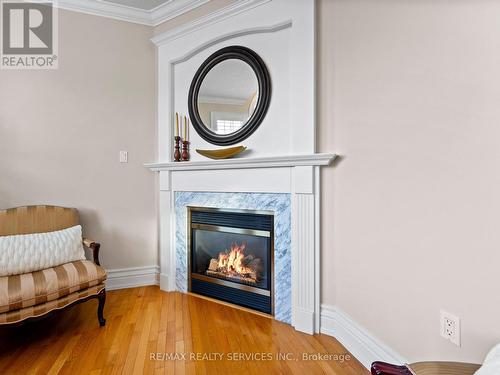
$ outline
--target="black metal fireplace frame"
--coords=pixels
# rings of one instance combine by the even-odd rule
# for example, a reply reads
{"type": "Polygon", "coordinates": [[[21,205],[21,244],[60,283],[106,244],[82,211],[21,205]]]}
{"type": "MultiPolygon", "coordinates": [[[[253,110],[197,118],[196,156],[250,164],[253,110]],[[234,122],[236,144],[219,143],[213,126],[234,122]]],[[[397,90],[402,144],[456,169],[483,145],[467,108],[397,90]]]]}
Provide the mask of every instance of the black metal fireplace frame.
{"type": "MultiPolygon", "coordinates": [[[[192,279],[205,281],[215,285],[219,285],[223,288],[225,287],[270,297],[270,313],[263,312],[251,307],[243,306],[267,315],[274,316],[274,277],[274,212],[263,210],[231,209],[223,208],[187,206],[187,258],[188,289],[189,293],[200,294],[192,291],[192,279]],[[270,237],[269,257],[270,265],[270,271],[268,276],[270,279],[270,288],[269,290],[238,283],[213,277],[196,274],[192,273],[192,229],[209,229],[224,232],[270,237]],[[239,213],[272,216],[272,224],[269,231],[263,231],[256,229],[250,229],[229,227],[218,225],[192,224],[192,215],[193,211],[232,213],[239,213]],[[268,236],[263,232],[269,232],[268,236]]],[[[242,306],[239,304],[220,299],[223,303],[229,303],[238,306],[242,306]]],[[[217,298],[208,296],[214,300],[218,300],[217,298]]]]}

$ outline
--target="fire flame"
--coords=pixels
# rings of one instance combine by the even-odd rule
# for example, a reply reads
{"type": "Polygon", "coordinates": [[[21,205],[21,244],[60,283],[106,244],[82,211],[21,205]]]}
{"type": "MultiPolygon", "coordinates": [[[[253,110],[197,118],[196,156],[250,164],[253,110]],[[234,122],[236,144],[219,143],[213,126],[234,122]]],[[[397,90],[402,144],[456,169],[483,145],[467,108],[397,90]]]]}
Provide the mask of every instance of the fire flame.
{"type": "Polygon", "coordinates": [[[255,271],[251,268],[244,266],[243,261],[245,257],[244,250],[245,252],[246,244],[244,243],[240,245],[233,243],[229,252],[223,252],[219,253],[218,260],[218,271],[225,273],[232,276],[243,276],[255,278],[255,271]]]}

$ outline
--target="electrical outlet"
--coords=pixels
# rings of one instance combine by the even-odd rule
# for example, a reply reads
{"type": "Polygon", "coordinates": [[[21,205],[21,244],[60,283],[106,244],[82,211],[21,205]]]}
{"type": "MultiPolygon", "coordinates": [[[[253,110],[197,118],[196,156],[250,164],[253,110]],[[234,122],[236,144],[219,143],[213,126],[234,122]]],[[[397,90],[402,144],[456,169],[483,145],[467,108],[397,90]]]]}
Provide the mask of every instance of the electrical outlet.
{"type": "Polygon", "coordinates": [[[120,151],[119,154],[119,159],[120,163],[127,163],[128,161],[128,152],[126,151],[120,151]]]}
{"type": "Polygon", "coordinates": [[[441,336],[446,339],[451,341],[454,344],[460,347],[461,343],[460,342],[460,318],[441,309],[440,316],[440,326],[441,336]]]}

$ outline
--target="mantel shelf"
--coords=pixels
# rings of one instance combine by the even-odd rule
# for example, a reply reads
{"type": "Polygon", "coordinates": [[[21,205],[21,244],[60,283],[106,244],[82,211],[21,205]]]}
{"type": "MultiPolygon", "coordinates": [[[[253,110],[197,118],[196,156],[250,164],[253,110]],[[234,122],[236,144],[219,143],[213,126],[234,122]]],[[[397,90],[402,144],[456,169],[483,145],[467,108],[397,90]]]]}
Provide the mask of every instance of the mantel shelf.
{"type": "Polygon", "coordinates": [[[316,153],[312,154],[292,155],[263,157],[255,158],[239,158],[215,160],[179,162],[162,162],[143,164],[152,171],[183,171],[206,170],[235,169],[258,168],[293,167],[300,166],[328,166],[337,156],[336,154],[326,153],[316,153]]]}

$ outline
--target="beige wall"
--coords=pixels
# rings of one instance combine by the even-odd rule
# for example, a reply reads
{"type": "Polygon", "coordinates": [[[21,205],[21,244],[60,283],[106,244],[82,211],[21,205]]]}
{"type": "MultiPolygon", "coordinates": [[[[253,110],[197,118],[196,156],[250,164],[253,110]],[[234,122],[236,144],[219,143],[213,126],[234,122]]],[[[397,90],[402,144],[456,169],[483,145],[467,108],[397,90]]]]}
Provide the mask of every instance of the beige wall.
{"type": "Polygon", "coordinates": [[[0,71],[0,208],[31,204],[53,204],[76,207],[80,210],[85,234],[102,243],[102,263],[107,268],[157,265],[157,240],[154,174],[142,167],[142,163],[155,160],[155,68],[154,47],[149,41],[153,29],[129,23],[60,10],[59,69],[54,71],[0,71]],[[129,150],[129,164],[119,164],[119,150],[129,150]]]}
{"type": "MultiPolygon", "coordinates": [[[[500,3],[486,0],[318,0],[318,90],[319,150],[344,154],[337,166],[323,171],[323,303],[339,306],[381,340],[410,360],[441,359],[480,361],[491,345],[500,340],[500,305],[498,301],[500,232],[496,223],[500,209],[500,180],[498,176],[500,127],[500,52],[498,45],[500,3]],[[457,348],[439,337],[439,310],[443,308],[462,317],[462,348],[457,348]]],[[[147,265],[156,263],[156,225],[153,176],[140,163],[154,159],[154,51],[148,40],[152,30],[138,25],[61,11],[61,69],[53,72],[0,72],[0,207],[43,202],[80,207],[87,233],[103,242],[103,263],[110,268],[147,265]],[[119,149],[129,150],[130,164],[119,164],[117,160],[119,149]]],[[[215,0],[205,6],[155,28],[154,33],[163,32],[231,1],[215,0]]]]}
{"type": "Polygon", "coordinates": [[[499,22],[500,2],[483,0],[416,1],[412,0],[320,0],[319,5],[319,92],[320,150],[334,151],[345,155],[336,167],[325,170],[323,185],[323,303],[337,305],[370,331],[411,361],[429,359],[479,361],[493,344],[500,341],[500,271],[500,173],[500,73],[499,22]],[[439,337],[439,311],[442,307],[462,318],[462,347],[458,348],[439,337]]]}

